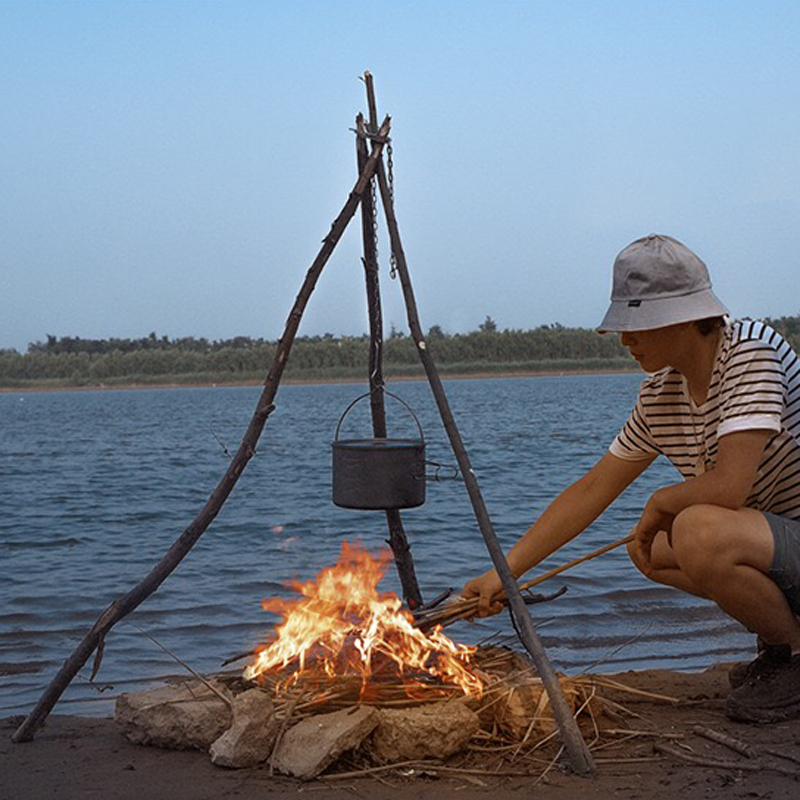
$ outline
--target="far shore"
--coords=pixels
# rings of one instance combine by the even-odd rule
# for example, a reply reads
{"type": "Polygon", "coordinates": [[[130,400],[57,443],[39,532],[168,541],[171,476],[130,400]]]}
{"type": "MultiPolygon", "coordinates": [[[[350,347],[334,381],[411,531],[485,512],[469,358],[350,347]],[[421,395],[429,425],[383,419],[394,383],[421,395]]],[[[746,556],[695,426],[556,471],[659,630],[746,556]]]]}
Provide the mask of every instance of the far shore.
{"type": "MultiPolygon", "coordinates": [[[[265,380],[234,380],[232,381],[203,381],[187,382],[169,381],[150,383],[132,383],[81,385],[58,384],[46,385],[35,385],[24,387],[0,387],[0,394],[90,391],[118,391],[191,388],[232,388],[265,386],[265,380]]],[[[628,369],[610,368],[608,369],[578,369],[492,372],[440,373],[441,380],[499,379],[528,377],[556,377],[586,375],[625,374],[637,372],[636,368],[628,369]]],[[[363,384],[367,382],[367,377],[355,377],[327,378],[281,378],[281,385],[363,384]]],[[[428,380],[425,374],[386,376],[386,380],[392,382],[416,382],[428,380]]]]}

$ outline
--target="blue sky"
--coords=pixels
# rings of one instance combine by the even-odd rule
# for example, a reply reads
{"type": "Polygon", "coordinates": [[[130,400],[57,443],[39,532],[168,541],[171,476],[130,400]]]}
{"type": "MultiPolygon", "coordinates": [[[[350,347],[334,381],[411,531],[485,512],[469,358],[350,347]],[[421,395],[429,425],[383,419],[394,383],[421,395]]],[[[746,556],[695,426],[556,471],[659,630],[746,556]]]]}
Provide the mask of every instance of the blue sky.
{"type": "MultiPolygon", "coordinates": [[[[0,347],[24,348],[49,334],[94,337],[158,335],[277,338],[309,264],[355,181],[353,119],[366,105],[360,75],[368,68],[375,77],[380,112],[392,115],[397,212],[423,324],[454,332],[475,329],[488,314],[503,328],[529,328],[554,322],[592,328],[607,306],[612,258],[631,240],[650,232],[668,233],[684,241],[708,263],[717,293],[735,315],[776,316],[799,313],[800,191],[800,4],[793,0],[650,2],[509,2],[348,2],[344,0],[277,2],[0,0],[0,57],[3,109],[0,132],[0,347]]],[[[300,333],[361,334],[367,330],[358,225],[352,225],[325,271],[304,318],[300,333]]],[[[385,327],[406,328],[399,286],[388,275],[386,235],[381,231],[385,327]]]]}

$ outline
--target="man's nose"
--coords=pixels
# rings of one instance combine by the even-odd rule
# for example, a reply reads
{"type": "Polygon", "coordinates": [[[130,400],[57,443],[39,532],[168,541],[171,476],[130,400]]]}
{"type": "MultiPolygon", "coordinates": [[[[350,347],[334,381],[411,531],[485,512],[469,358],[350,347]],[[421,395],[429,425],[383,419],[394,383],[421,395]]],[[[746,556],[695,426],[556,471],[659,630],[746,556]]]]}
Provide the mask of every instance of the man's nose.
{"type": "Polygon", "coordinates": [[[623,346],[628,347],[635,345],[635,337],[629,332],[623,332],[621,336],[621,342],[623,346]]]}

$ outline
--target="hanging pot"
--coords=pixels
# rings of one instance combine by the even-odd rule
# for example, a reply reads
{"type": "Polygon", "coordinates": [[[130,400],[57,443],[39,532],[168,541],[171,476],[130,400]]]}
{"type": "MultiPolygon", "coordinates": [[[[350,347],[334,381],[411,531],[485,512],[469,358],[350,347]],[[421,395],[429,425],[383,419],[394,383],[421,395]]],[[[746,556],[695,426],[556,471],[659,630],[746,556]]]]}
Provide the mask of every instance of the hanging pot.
{"type": "Polygon", "coordinates": [[[332,445],[332,495],[334,504],[345,508],[367,510],[382,510],[412,508],[422,505],[425,501],[425,445],[420,423],[408,404],[398,397],[384,390],[385,393],[405,406],[414,419],[419,433],[419,439],[385,438],[353,439],[340,439],[339,434],[343,421],[352,408],[371,393],[361,395],[349,405],[339,420],[332,445]]]}

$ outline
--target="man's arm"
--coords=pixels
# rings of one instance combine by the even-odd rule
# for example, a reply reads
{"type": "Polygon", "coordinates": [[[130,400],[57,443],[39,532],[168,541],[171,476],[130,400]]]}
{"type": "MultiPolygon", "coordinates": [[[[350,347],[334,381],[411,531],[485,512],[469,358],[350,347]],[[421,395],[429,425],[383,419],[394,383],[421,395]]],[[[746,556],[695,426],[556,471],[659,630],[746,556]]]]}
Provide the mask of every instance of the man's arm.
{"type": "MultiPolygon", "coordinates": [[[[576,536],[592,523],[624,489],[652,463],[653,458],[637,461],[624,460],[607,452],[587,473],[557,496],[538,519],[509,551],[507,559],[512,572],[519,577],[576,536]]],[[[462,590],[463,597],[479,597],[479,614],[484,615],[498,612],[502,606],[490,599],[501,591],[502,586],[495,570],[491,570],[468,582],[462,590]]]]}
{"type": "Polygon", "coordinates": [[[635,529],[636,545],[646,567],[650,562],[653,538],[661,531],[669,533],[675,516],[692,505],[709,504],[736,510],[742,507],[750,494],[757,475],[757,470],[767,442],[775,433],[770,430],[749,430],[730,433],[719,439],[716,465],[714,469],[682,482],[659,489],[651,496],[635,529]]]}

